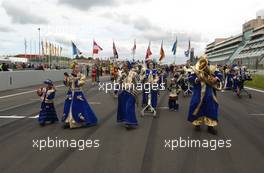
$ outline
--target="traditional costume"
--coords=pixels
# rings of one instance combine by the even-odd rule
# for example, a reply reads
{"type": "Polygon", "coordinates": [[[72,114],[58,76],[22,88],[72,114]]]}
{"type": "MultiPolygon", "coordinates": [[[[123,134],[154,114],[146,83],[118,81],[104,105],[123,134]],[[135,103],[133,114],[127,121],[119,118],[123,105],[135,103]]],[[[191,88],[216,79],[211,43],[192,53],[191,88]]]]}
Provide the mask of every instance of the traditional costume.
{"type": "Polygon", "coordinates": [[[37,92],[38,96],[41,96],[41,101],[42,99],[41,105],[41,109],[39,115],[38,121],[41,126],[44,126],[47,121],[51,122],[49,123],[53,123],[57,121],[58,121],[57,115],[56,112],[53,101],[55,97],[55,94],[56,90],[51,80],[47,80],[43,82],[45,83],[44,84],[48,85],[47,86],[46,88],[40,88],[37,92]]]}
{"type": "Polygon", "coordinates": [[[169,97],[168,104],[169,110],[174,111],[178,111],[179,107],[178,98],[179,98],[178,96],[181,90],[181,86],[180,88],[179,84],[176,83],[175,79],[172,79],[171,82],[170,86],[168,87],[169,93],[169,97]]]}
{"type": "Polygon", "coordinates": [[[85,83],[85,75],[84,75],[79,72],[77,62],[72,65],[73,70],[72,74],[70,76],[66,74],[64,81],[64,85],[69,88],[66,99],[64,105],[64,111],[62,121],[64,122],[65,126],[66,127],[75,128],[83,126],[92,126],[97,124],[97,118],[95,114],[88,103],[82,91],[82,87],[85,83]]]}
{"type": "Polygon", "coordinates": [[[211,69],[208,65],[208,61],[205,57],[201,57],[193,69],[195,72],[190,75],[189,79],[193,86],[193,95],[190,104],[189,109],[188,120],[195,126],[197,130],[200,130],[200,125],[205,124],[208,128],[209,133],[215,134],[218,132],[214,128],[218,123],[218,102],[216,96],[216,87],[220,90],[221,86],[222,74],[211,66],[211,69]]]}
{"type": "Polygon", "coordinates": [[[150,86],[150,93],[148,92],[149,90],[145,88],[143,89],[142,100],[142,107],[143,107],[147,106],[149,97],[149,94],[151,94],[151,105],[156,111],[157,106],[158,96],[158,90],[152,90],[152,86],[154,84],[158,84],[159,78],[158,74],[158,70],[154,68],[153,69],[153,64],[151,61],[148,65],[148,67],[145,72],[145,75],[143,83],[152,85],[150,86]]]}
{"type": "Polygon", "coordinates": [[[135,79],[137,74],[133,69],[129,71],[127,65],[121,75],[120,82],[123,86],[121,89],[120,93],[118,95],[118,101],[117,118],[117,122],[120,123],[125,123],[127,129],[136,128],[138,124],[138,122],[136,116],[136,97],[137,93],[135,87],[133,87],[133,85],[136,86],[136,82],[135,79]]]}

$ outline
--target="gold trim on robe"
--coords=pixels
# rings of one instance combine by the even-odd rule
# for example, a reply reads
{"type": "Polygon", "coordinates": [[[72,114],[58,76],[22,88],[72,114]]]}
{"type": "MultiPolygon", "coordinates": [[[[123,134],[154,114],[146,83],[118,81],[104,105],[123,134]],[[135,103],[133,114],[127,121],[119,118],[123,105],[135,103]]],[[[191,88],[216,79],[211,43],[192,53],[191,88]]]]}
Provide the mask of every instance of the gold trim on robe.
{"type": "Polygon", "coordinates": [[[208,126],[209,126],[213,127],[218,125],[218,122],[217,121],[212,119],[205,116],[203,116],[198,118],[191,123],[195,126],[196,126],[204,124],[208,126]]]}

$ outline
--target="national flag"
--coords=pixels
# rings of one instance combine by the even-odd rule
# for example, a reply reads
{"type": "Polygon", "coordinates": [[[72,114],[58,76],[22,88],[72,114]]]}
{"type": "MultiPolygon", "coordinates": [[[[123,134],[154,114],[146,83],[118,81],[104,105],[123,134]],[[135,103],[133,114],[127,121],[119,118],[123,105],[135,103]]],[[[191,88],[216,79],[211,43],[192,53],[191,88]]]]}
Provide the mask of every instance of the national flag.
{"type": "Polygon", "coordinates": [[[173,55],[176,55],[177,45],[177,37],[173,45],[172,49],[173,55]]]}
{"type": "Polygon", "coordinates": [[[93,54],[97,54],[100,53],[98,52],[103,50],[94,40],[93,42],[93,54]]]}
{"type": "Polygon", "coordinates": [[[72,42],[72,45],[73,55],[77,55],[81,54],[80,50],[78,49],[74,42],[72,42]]]}
{"type": "Polygon", "coordinates": [[[150,47],[151,43],[150,41],[147,49],[146,54],[146,55],[145,59],[148,60],[149,60],[151,55],[152,55],[152,53],[150,47]]]}
{"type": "Polygon", "coordinates": [[[132,54],[135,55],[136,49],[136,40],[134,40],[134,45],[132,49],[132,54]]]}
{"type": "Polygon", "coordinates": [[[165,53],[163,47],[163,39],[162,41],[160,51],[160,57],[159,61],[163,61],[161,60],[165,57],[165,53]]]}
{"type": "Polygon", "coordinates": [[[184,52],[186,57],[189,57],[191,47],[190,43],[191,44],[189,39],[188,48],[185,52],[184,52]]]}
{"type": "Polygon", "coordinates": [[[114,58],[117,58],[118,60],[118,54],[114,41],[113,42],[113,52],[114,58]]]}

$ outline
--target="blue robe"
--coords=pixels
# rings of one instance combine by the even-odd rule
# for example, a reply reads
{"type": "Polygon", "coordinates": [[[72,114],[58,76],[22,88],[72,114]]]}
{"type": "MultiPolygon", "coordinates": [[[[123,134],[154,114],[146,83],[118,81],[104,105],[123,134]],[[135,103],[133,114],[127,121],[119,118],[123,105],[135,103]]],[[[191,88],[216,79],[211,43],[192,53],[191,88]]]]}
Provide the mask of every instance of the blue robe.
{"type": "Polygon", "coordinates": [[[72,128],[83,126],[89,126],[96,125],[97,123],[97,118],[95,114],[88,103],[82,91],[81,92],[81,87],[85,82],[85,76],[81,74],[77,74],[80,76],[80,80],[73,82],[69,80],[68,81],[64,81],[64,84],[69,87],[69,90],[67,94],[67,97],[64,104],[64,111],[62,121],[66,123],[69,123],[71,129],[72,128]]]}
{"type": "MultiPolygon", "coordinates": [[[[205,84],[204,85],[199,81],[197,84],[195,81],[197,78],[196,74],[191,74],[189,78],[190,83],[193,85],[193,93],[189,108],[188,119],[188,121],[192,122],[200,118],[201,117],[206,117],[212,120],[217,122],[218,120],[218,103],[216,97],[215,92],[212,86],[205,84]],[[202,89],[204,89],[204,95],[202,99],[201,97],[203,94],[202,93],[202,89]]],[[[222,78],[222,74],[217,71],[214,74],[221,82],[222,78]]]]}
{"type": "Polygon", "coordinates": [[[124,90],[120,92],[118,96],[118,103],[117,118],[117,122],[123,122],[128,125],[137,126],[138,124],[138,122],[136,116],[135,105],[136,101],[135,96],[132,95],[132,94],[125,90],[124,90]]]}
{"type": "Polygon", "coordinates": [[[49,90],[47,90],[44,94],[43,100],[41,104],[41,109],[39,115],[38,122],[41,124],[45,124],[46,121],[49,121],[53,123],[53,122],[58,121],[57,115],[56,112],[54,105],[53,100],[55,97],[55,90],[53,89],[49,90]]]}
{"type": "MultiPolygon", "coordinates": [[[[151,90],[151,103],[152,107],[156,109],[157,105],[158,97],[158,91],[156,90],[151,90]]],[[[150,93],[146,93],[145,89],[144,91],[143,89],[142,100],[142,106],[144,106],[148,104],[148,94],[150,93]]],[[[158,71],[155,69],[152,70],[152,71],[149,69],[147,69],[146,72],[146,78],[148,79],[149,76],[152,72],[153,78],[157,76],[158,75],[158,71]]]]}
{"type": "Polygon", "coordinates": [[[226,75],[225,85],[225,89],[228,90],[232,89],[233,85],[233,76],[229,71],[226,75]]]}

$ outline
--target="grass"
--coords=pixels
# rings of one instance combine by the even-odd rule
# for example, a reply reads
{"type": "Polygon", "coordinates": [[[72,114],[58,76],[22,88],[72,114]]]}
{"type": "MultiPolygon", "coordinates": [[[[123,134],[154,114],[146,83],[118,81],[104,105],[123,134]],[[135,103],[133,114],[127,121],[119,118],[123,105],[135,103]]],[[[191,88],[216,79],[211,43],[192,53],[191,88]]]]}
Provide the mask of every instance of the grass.
{"type": "Polygon", "coordinates": [[[253,76],[253,80],[251,81],[247,81],[245,82],[245,86],[253,88],[260,89],[264,90],[264,75],[253,75],[252,78],[253,76]]]}

